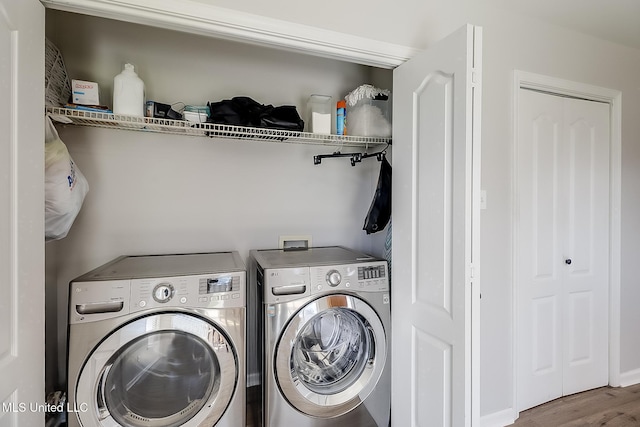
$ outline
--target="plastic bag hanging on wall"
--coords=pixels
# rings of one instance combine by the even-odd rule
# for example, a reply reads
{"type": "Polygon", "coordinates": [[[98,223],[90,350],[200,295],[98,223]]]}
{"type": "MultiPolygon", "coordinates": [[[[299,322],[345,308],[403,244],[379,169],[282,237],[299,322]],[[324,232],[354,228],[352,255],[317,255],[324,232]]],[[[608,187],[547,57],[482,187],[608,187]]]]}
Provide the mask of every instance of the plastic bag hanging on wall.
{"type": "Polygon", "coordinates": [[[82,206],[85,196],[89,189],[88,182],[71,157],[66,146],[59,136],[50,118],[46,116],[45,144],[45,241],[61,239],[66,236],[82,206]]]}
{"type": "Polygon", "coordinates": [[[384,156],[381,161],[381,165],[379,177],[375,194],[365,220],[363,229],[368,234],[374,233],[383,230],[389,221],[391,214],[391,188],[392,170],[391,166],[384,156]]]}

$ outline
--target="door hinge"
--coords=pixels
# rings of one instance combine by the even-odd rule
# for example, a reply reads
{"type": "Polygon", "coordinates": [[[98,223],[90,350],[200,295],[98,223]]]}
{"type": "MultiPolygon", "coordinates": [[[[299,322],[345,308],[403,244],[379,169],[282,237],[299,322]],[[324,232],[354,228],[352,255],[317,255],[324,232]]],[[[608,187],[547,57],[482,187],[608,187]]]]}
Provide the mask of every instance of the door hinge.
{"type": "Polygon", "coordinates": [[[469,275],[471,280],[473,280],[475,277],[475,271],[474,266],[473,264],[469,264],[469,275]]]}
{"type": "Polygon", "coordinates": [[[475,69],[472,69],[471,74],[471,82],[472,86],[479,86],[481,83],[481,72],[475,69]]]}

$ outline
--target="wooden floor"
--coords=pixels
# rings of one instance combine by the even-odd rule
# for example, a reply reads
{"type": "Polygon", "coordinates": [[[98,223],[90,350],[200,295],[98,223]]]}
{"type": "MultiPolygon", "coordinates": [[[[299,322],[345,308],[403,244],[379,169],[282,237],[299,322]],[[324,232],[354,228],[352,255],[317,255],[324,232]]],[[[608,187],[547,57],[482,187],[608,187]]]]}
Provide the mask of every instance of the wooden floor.
{"type": "MultiPolygon", "coordinates": [[[[604,387],[564,397],[530,409],[521,413],[519,419],[510,426],[517,427],[589,427],[594,426],[603,427],[640,427],[640,384],[628,387],[620,388],[604,387]]],[[[260,400],[260,387],[249,387],[247,391],[247,427],[259,427],[261,423],[260,400]]]]}
{"type": "Polygon", "coordinates": [[[511,426],[516,427],[582,427],[595,426],[618,427],[640,427],[640,384],[624,388],[618,388],[604,387],[582,393],[564,397],[530,409],[521,413],[519,419],[511,426]]]}

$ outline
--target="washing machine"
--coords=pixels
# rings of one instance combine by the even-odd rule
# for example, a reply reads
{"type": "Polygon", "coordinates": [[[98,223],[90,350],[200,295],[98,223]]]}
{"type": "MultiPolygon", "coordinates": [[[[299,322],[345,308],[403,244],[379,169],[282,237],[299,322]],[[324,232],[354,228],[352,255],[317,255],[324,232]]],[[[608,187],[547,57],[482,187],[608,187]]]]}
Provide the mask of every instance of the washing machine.
{"type": "Polygon", "coordinates": [[[188,426],[245,427],[245,364],[246,268],[237,251],[212,253],[140,256],[122,256],[70,282],[69,295],[68,360],[68,422],[70,427],[114,427],[188,426]]]}
{"type": "Polygon", "coordinates": [[[257,287],[257,293],[261,298],[257,329],[261,331],[259,347],[263,354],[262,371],[263,425],[267,427],[295,426],[300,427],[388,427],[390,418],[390,298],[387,262],[347,248],[332,246],[299,250],[250,250],[251,284],[257,287]]]}

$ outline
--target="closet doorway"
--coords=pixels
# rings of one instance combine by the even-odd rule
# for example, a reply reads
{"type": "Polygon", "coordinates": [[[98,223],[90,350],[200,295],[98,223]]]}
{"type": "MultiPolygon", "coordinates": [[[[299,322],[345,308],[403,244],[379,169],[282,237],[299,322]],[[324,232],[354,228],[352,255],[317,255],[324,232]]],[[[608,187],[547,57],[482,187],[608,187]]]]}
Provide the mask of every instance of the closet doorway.
{"type": "Polygon", "coordinates": [[[612,131],[611,127],[612,105],[608,102],[571,96],[519,86],[516,107],[516,147],[515,214],[514,301],[516,322],[515,347],[515,373],[517,412],[560,397],[609,384],[610,301],[612,248],[611,229],[612,196],[611,171],[612,131]]]}

